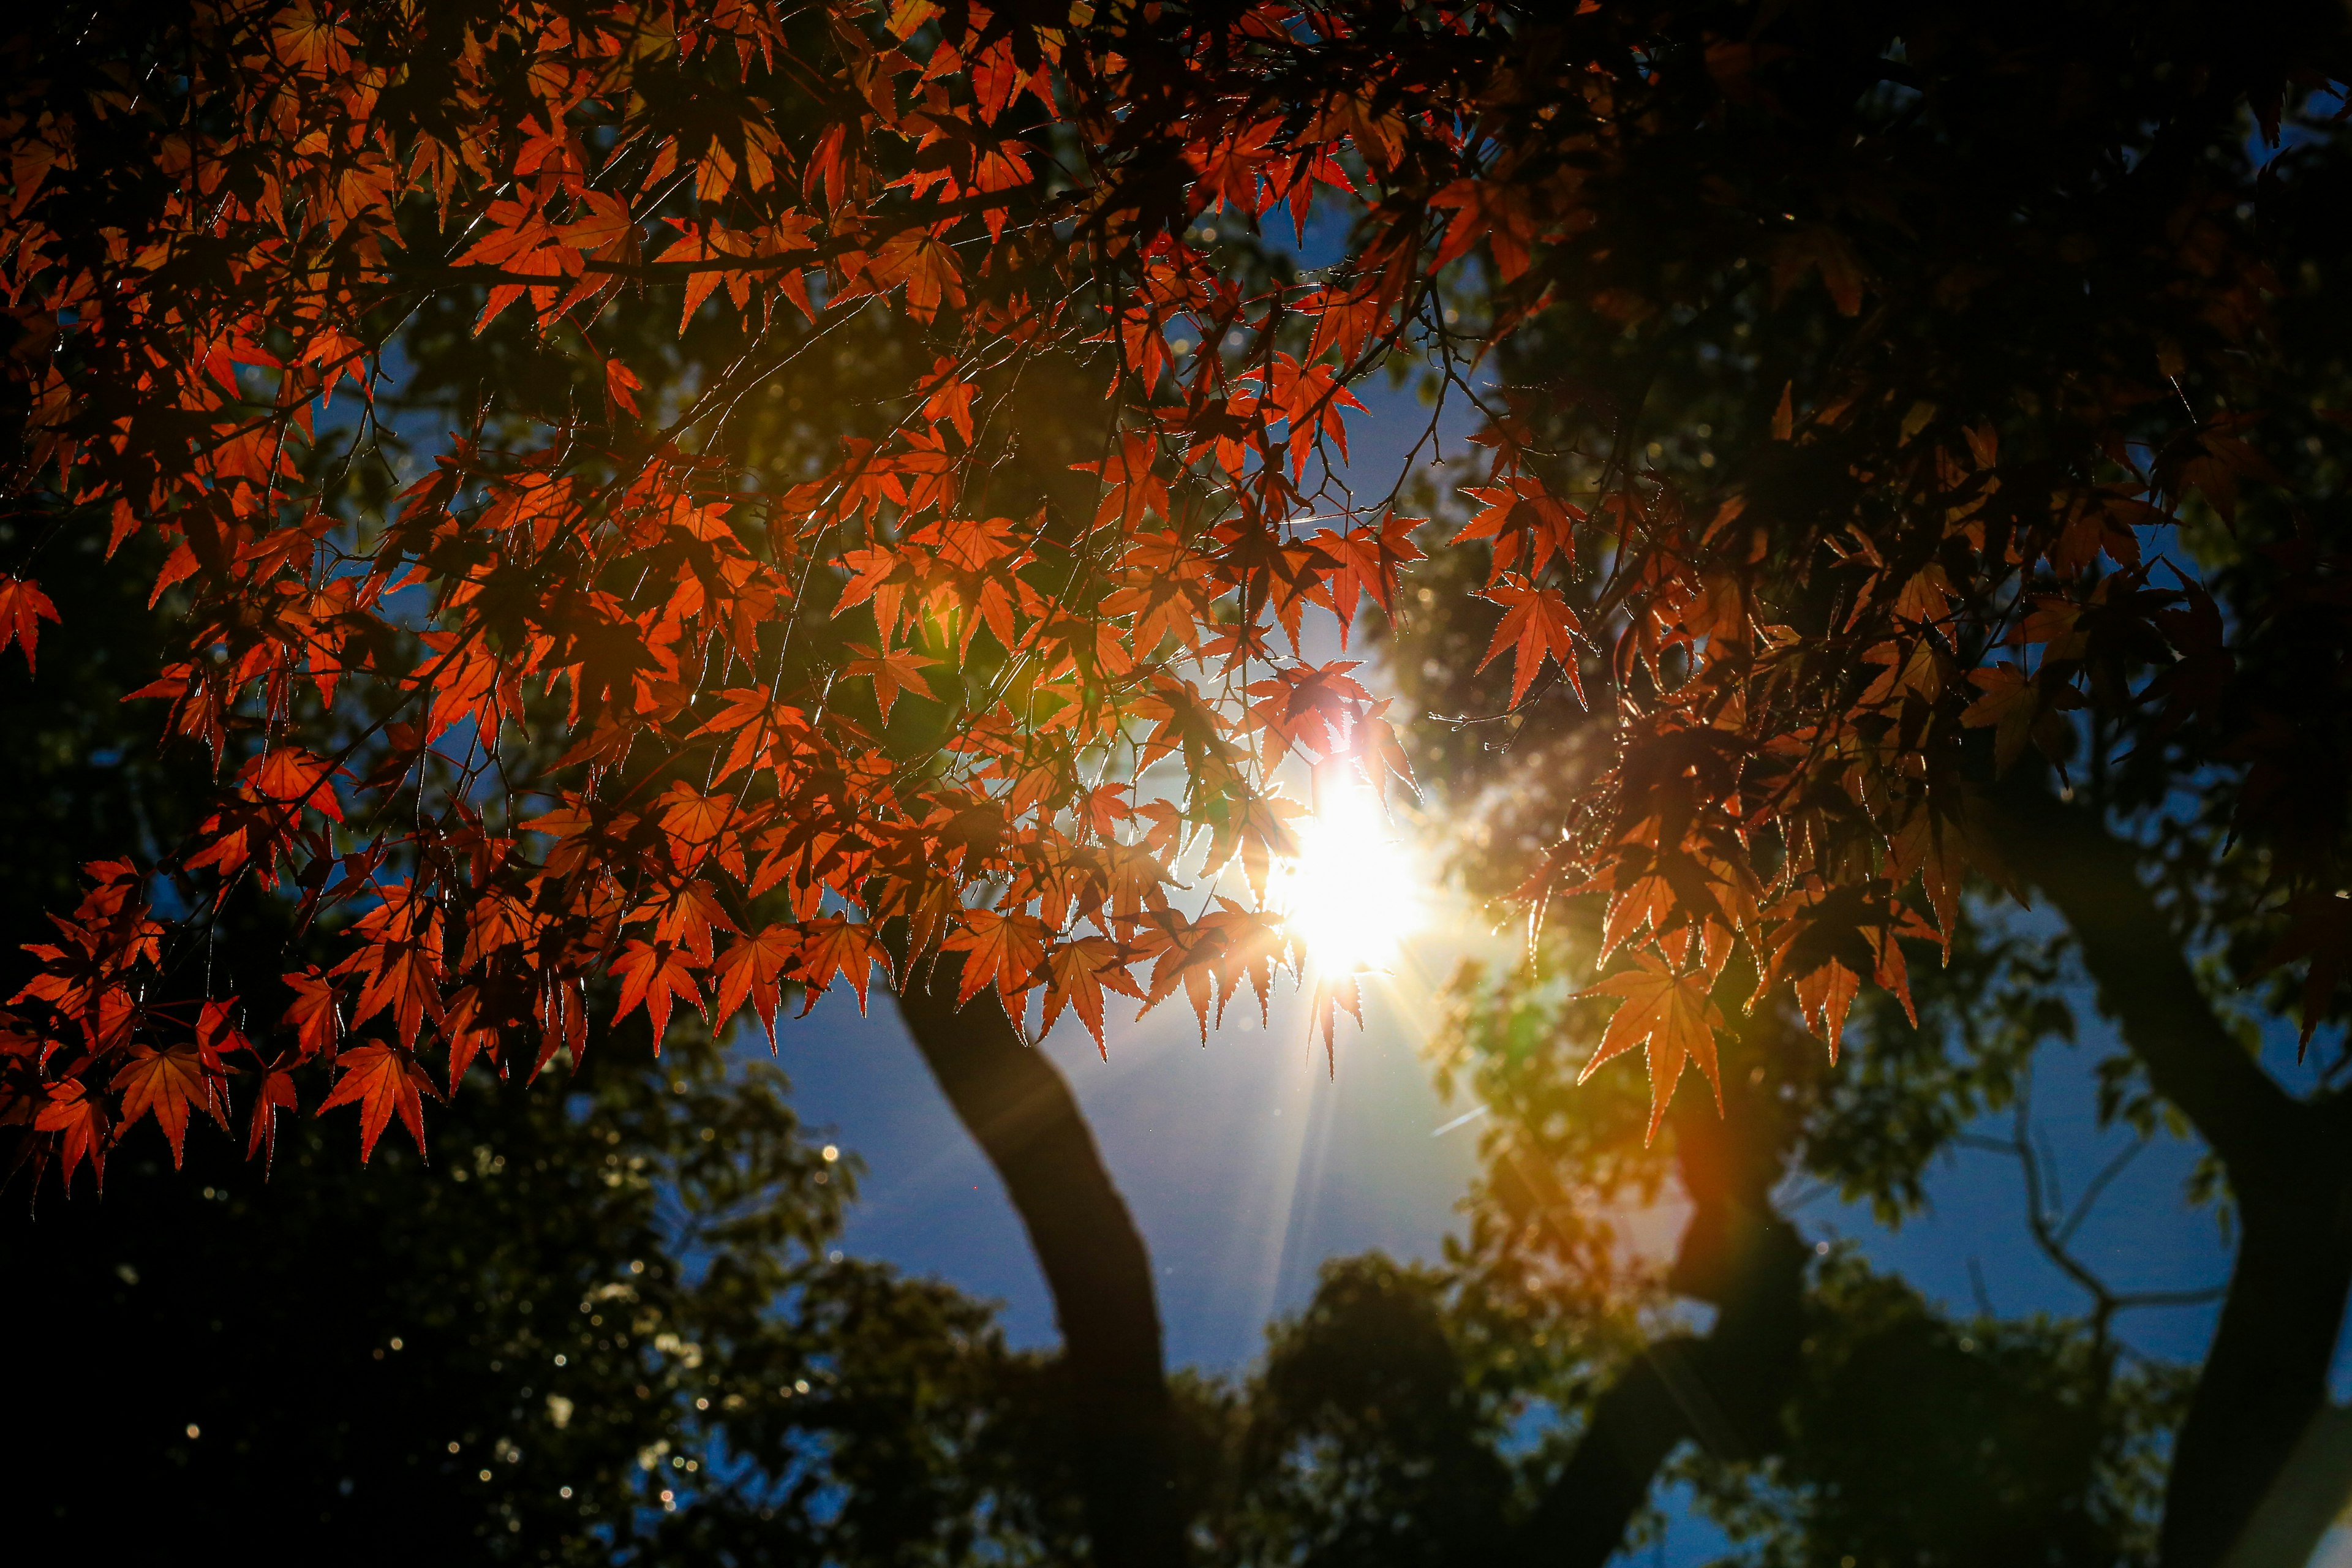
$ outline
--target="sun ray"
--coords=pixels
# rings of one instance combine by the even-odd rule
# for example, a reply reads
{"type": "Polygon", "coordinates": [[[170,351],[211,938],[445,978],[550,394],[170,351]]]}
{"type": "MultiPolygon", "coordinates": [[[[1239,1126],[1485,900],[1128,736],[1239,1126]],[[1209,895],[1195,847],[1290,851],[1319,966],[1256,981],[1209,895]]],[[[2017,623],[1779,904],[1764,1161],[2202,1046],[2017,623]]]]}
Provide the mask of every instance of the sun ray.
{"type": "Polygon", "coordinates": [[[1399,957],[1405,941],[1423,925],[1427,911],[1424,874],[1372,790],[1357,784],[1323,789],[1314,812],[1297,822],[1297,855],[1277,867],[1268,894],[1314,967],[1327,973],[1388,969],[1399,957]]]}

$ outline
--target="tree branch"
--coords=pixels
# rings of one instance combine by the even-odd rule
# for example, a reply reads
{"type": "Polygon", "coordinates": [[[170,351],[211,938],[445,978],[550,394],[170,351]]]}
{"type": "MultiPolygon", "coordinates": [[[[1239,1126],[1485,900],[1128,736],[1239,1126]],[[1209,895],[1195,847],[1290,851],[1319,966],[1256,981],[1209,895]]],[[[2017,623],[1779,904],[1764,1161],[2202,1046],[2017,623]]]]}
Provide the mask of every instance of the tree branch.
{"type": "Polygon", "coordinates": [[[2021,783],[2000,793],[2000,837],[2008,864],[2043,892],[2075,933],[2102,1008],[2116,1020],[2126,1045],[2146,1067],[2156,1091],[2179,1109],[2231,1169],[2233,1185],[2262,1180],[2278,1165],[2284,1125],[2300,1125],[2314,1114],[2261,1070],[2223,1026],[2184,957],[2177,935],[2140,879],[2138,851],[2086,808],[2063,804],[2041,785],[2021,783]]]}
{"type": "Polygon", "coordinates": [[[1674,1289],[1718,1307],[1715,1326],[1706,1337],[1673,1336],[1647,1348],[1598,1401],[1584,1436],[1521,1531],[1515,1558],[1577,1568],[1601,1568],[1615,1554],[1659,1468],[1680,1442],[1689,1438],[1725,1457],[1750,1458],[1779,1446],[1780,1408],[1794,1389],[1801,1364],[1803,1274],[1809,1254],[1796,1229],[1771,1209],[1769,1195],[1786,1153],[1767,1103],[1743,1094],[1725,1121],[1711,1104],[1675,1118],[1676,1152],[1684,1184],[1695,1205],[1671,1278],[1674,1289]]]}
{"type": "Polygon", "coordinates": [[[2091,811],[2061,803],[2033,781],[2019,779],[2002,792],[1998,832],[2007,861],[2044,892],[2074,931],[2101,1003],[2160,1095],[2182,1110],[2227,1166],[2242,1235],[2215,1338],[2173,1450],[2158,1553],[2162,1568],[2214,1568],[2230,1556],[2326,1398],[2326,1382],[2352,1285],[2352,1161],[2322,1109],[2287,1095],[2233,1040],[2197,982],[2174,931],[2140,878],[2138,852],[2091,811]]]}
{"type": "Polygon", "coordinates": [[[1063,1342],[1071,1456],[1098,1568],[1177,1568],[1185,1561],[1184,1521],[1172,1482],[1172,1421],[1149,1254],[1068,1086],[1044,1053],[1023,1040],[991,992],[959,1010],[955,1000],[961,961],[948,954],[898,997],[900,1015],[943,1092],[997,1173],[1024,1224],[1053,1298],[1063,1342]]]}

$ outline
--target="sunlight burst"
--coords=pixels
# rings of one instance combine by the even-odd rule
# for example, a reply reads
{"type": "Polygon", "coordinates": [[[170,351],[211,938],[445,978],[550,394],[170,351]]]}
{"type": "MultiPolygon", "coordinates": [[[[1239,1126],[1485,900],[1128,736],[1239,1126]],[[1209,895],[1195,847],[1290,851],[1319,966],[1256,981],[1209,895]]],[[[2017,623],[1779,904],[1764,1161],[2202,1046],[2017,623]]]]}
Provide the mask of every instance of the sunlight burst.
{"type": "Polygon", "coordinates": [[[1297,858],[1278,864],[1269,888],[1270,898],[1317,967],[1328,971],[1386,968],[1423,920],[1424,905],[1421,871],[1371,790],[1361,785],[1327,789],[1316,810],[1293,824],[1299,846],[1297,858]]]}

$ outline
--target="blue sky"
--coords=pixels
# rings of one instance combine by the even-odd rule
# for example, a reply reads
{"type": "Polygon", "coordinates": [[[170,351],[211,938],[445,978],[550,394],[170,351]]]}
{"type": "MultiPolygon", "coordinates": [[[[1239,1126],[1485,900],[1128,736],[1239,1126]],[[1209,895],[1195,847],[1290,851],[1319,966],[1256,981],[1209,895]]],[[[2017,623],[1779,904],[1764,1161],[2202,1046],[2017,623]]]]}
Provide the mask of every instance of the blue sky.
{"type": "MultiPolygon", "coordinates": [[[[1470,1107],[1439,1100],[1419,1052],[1433,1022],[1428,1002],[1459,955],[1484,942],[1462,910],[1410,947],[1392,981],[1368,991],[1362,1031],[1342,1025],[1334,1071],[1309,1036],[1303,997],[1279,990],[1269,1026],[1234,1012],[1203,1047],[1181,1002],[1110,1030],[1107,1060],[1071,1018],[1043,1044],[1072,1085],[1155,1259],[1171,1364],[1240,1373],[1260,1353],[1268,1320],[1304,1305],[1323,1260],[1378,1248],[1400,1258],[1435,1258],[1475,1162],[1475,1121],[1440,1132],[1470,1107]]],[[[1022,1345],[1055,1342],[1051,1307],[1014,1214],[979,1151],[959,1126],[884,998],[866,1017],[838,991],[780,1038],[803,1116],[832,1127],[868,1167],[845,1245],[1002,1302],[1008,1334],[1022,1345]]],[[[1828,1195],[1803,1205],[1794,1215],[1810,1237],[1845,1240],[1958,1311],[1984,1298],[2001,1314],[2081,1312],[2085,1298],[2033,1245],[2023,1223],[2025,1194],[2017,1163],[1994,1152],[1959,1150],[1933,1173],[1930,1212],[1893,1233],[1828,1195]]],[[[2074,1251],[2120,1290],[2203,1289],[2227,1278],[2228,1252],[2212,1215],[2189,1210],[2181,1194],[2196,1150],[2162,1136],[2110,1187],[2075,1238],[2074,1251]]],[[[2075,999],[2087,1029],[2080,1045],[2046,1047],[2037,1073],[2035,1122],[2053,1154],[2065,1202],[2130,1138],[2096,1125],[2092,1066],[2116,1045],[2084,994],[2075,999]]],[[[1364,388],[1370,410],[1350,419],[1356,473],[1386,480],[1427,418],[1408,394],[1364,388]]],[[[2117,1324],[2124,1340],[2147,1354],[2188,1361],[2201,1357],[2217,1306],[2130,1311],[2117,1324]]],[[[1643,1562],[1699,1563],[1722,1550],[1722,1538],[1668,1499],[1666,1542],[1641,1552],[1643,1562]]],[[[1648,1239],[1662,1258],[1671,1252],[1679,1221],[1660,1214],[1648,1239]]],[[[1465,424],[1449,410],[1449,448],[1465,424]]],[[[1981,1131],[2006,1136],[2007,1112],[1981,1131]]]]}
{"type": "MultiPolygon", "coordinates": [[[[1319,1041],[1309,1042],[1302,997],[1278,992],[1270,1028],[1230,1023],[1203,1047],[1180,1004],[1109,1032],[1108,1062],[1067,1018],[1043,1045],[1072,1084],[1155,1259],[1171,1364],[1239,1373],[1261,1352],[1267,1321],[1305,1304],[1322,1260],[1378,1248],[1401,1258],[1436,1258],[1474,1163],[1475,1123],[1432,1136],[1465,1108],[1439,1101],[1417,1051],[1429,1024],[1409,962],[1394,986],[1368,995],[1362,1033],[1342,1026],[1335,1070],[1327,1076],[1319,1041]]],[[[844,1246],[1000,1301],[1010,1337],[1027,1346],[1055,1342],[1050,1302],[1003,1190],[939,1093],[884,998],[866,1018],[838,993],[779,1037],[803,1115],[831,1127],[868,1166],[844,1246]]],[[[2021,1221],[2024,1193],[2015,1163],[1989,1152],[1961,1152],[1934,1173],[1931,1214],[1894,1234],[1827,1198],[1796,1215],[1809,1237],[1844,1238],[1961,1311],[1975,1299],[1970,1260],[2000,1313],[2081,1311],[2084,1298],[2032,1245],[2021,1221]]],[[[2077,1250],[2120,1289],[2185,1289],[2220,1281],[2228,1263],[2212,1216],[2189,1211],[2179,1196],[2191,1150],[2161,1141],[2112,1186],[2078,1238],[2077,1250]]],[[[2087,1068],[2100,1050],[2097,1037],[2045,1052],[2037,1110],[2073,1195],[2123,1137],[2096,1130],[2087,1068]]],[[[2126,1313],[2121,1333],[2147,1354],[2199,1357],[2216,1314],[2211,1306],[2126,1313]]],[[[1704,1563],[1722,1545],[1711,1529],[1671,1505],[1664,1563],[1704,1563]]],[[[1432,940],[1420,954],[1427,979],[1441,979],[1451,943],[1432,940]]],[[[1676,1221],[1661,1215],[1651,1244],[1671,1249],[1676,1221]]]]}

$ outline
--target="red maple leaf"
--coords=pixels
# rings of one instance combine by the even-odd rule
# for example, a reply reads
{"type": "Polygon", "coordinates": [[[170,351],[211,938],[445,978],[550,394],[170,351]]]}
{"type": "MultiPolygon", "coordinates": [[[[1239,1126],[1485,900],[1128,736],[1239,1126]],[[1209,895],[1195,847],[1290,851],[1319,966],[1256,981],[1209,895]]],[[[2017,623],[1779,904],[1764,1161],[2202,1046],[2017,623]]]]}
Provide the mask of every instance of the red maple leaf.
{"type": "Polygon", "coordinates": [[[717,999],[713,1008],[714,1027],[723,1026],[749,998],[763,1024],[772,1052],[775,1048],[775,1016],[779,1002],[779,981],[801,954],[801,934],[788,926],[770,926],[736,942],[718,957],[713,974],[717,999]]]}
{"type": "Polygon", "coordinates": [[[263,1072],[250,1113],[247,1158],[262,1157],[266,1173],[273,1162],[278,1108],[299,1111],[299,1101],[290,1074],[281,1069],[263,1072]]]}
{"type": "Polygon", "coordinates": [[[683,998],[699,1009],[705,1007],[702,994],[690,969],[689,956],[667,942],[649,943],[632,938],[611,970],[624,978],[620,1001],[612,1023],[616,1025],[632,1011],[643,1005],[651,1024],[656,1057],[671,1014],[672,997],[683,998]]]}
{"type": "Polygon", "coordinates": [[[221,1119],[215,1083],[219,1071],[198,1047],[185,1044],[160,1051],[141,1043],[131,1047],[131,1060],[113,1075],[110,1087],[122,1090],[121,1113],[125,1128],[150,1113],[163,1130],[172,1148],[175,1169],[182,1164],[184,1131],[192,1107],[221,1119]]]}
{"type": "Polygon", "coordinates": [[[373,1041],[342,1052],[335,1060],[342,1075],[317,1113],[350,1103],[360,1106],[362,1164],[367,1163],[378,1138],[396,1110],[421,1154],[426,1151],[420,1093],[440,1098],[428,1077],[406,1047],[373,1041]]]}
{"type": "Polygon", "coordinates": [[[76,1079],[49,1085],[46,1100],[35,1119],[36,1131],[62,1132],[60,1150],[63,1180],[68,1185],[82,1161],[88,1159],[101,1186],[108,1128],[102,1101],[88,1093],[84,1083],[76,1079]]]}
{"type": "Polygon", "coordinates": [[[35,668],[40,620],[60,621],[59,615],[52,602],[35,581],[0,574],[0,652],[14,642],[22,647],[29,670],[35,668]]]}
{"type": "Polygon", "coordinates": [[[1484,596],[1505,606],[1506,613],[1478,668],[1482,670],[1507,648],[1514,651],[1512,706],[1519,704],[1548,657],[1557,661],[1581,701],[1581,688],[1574,654],[1574,638],[1581,626],[1555,588],[1536,588],[1513,574],[1486,590],[1484,596]]]}

